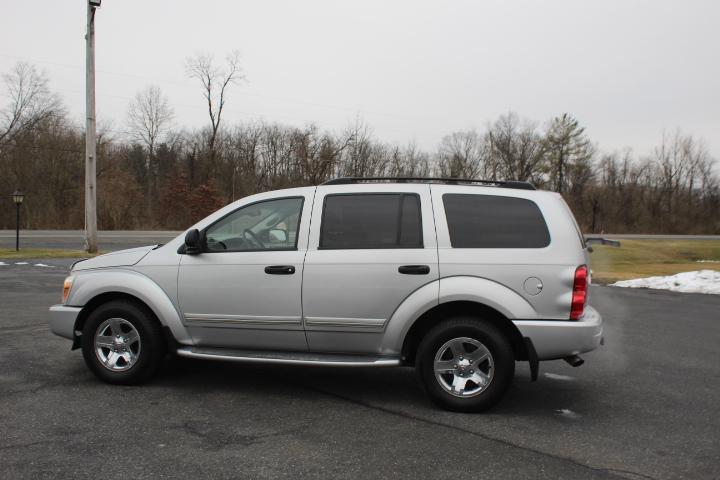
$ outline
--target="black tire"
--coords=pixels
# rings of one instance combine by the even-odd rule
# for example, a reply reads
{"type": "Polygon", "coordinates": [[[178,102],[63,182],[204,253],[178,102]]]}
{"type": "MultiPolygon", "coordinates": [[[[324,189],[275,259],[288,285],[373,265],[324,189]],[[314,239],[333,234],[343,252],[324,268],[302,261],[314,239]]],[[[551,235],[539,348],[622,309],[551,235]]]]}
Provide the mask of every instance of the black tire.
{"type": "MultiPolygon", "coordinates": [[[[448,410],[462,412],[480,412],[488,409],[499,401],[510,385],[514,377],[515,361],[513,349],[505,335],[490,321],[469,317],[454,317],[442,321],[430,330],[423,338],[419,345],[415,365],[421,381],[430,399],[439,406],[448,410]],[[493,363],[491,381],[484,387],[469,381],[470,389],[477,388],[480,393],[465,397],[457,396],[446,390],[436,376],[434,365],[436,356],[441,348],[449,341],[463,337],[467,337],[481,343],[489,352],[493,363]]],[[[447,382],[454,377],[450,372],[443,377],[447,382]]],[[[487,359],[481,367],[490,371],[489,363],[487,359]]],[[[448,357],[440,357],[441,360],[448,357]]]]}
{"type": "MultiPolygon", "coordinates": [[[[155,375],[163,363],[166,351],[166,344],[161,327],[154,315],[148,308],[141,304],[127,300],[114,300],[101,305],[91,312],[86,320],[83,330],[82,339],[82,351],[85,362],[94,375],[105,382],[113,384],[129,385],[142,383],[155,375]],[[136,331],[139,336],[139,343],[134,345],[137,351],[136,360],[131,364],[125,363],[125,370],[115,371],[105,366],[96,352],[95,343],[95,335],[99,328],[109,319],[121,319],[131,325],[136,331]]],[[[123,359],[118,360],[119,368],[123,368],[123,359]]],[[[127,324],[122,324],[125,330],[132,331],[127,324]]],[[[102,349],[102,355],[111,349],[102,349]]]]}

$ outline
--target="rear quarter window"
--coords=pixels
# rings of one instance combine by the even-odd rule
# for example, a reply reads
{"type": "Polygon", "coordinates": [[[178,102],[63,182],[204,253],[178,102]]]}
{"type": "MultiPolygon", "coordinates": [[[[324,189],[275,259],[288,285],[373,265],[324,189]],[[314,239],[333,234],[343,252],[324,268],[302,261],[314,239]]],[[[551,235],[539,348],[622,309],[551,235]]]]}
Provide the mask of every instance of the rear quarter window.
{"type": "Polygon", "coordinates": [[[443,201],[452,248],[544,248],[550,244],[550,235],[543,215],[535,202],[521,198],[474,194],[443,194],[443,201]]]}

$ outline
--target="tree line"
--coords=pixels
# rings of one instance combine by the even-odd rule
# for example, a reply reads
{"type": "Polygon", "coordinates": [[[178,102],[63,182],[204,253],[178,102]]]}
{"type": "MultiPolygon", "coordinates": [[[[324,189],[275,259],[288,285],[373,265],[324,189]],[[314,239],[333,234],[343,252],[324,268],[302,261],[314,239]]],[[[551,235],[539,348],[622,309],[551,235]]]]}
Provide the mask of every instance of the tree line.
{"type": "MultiPolygon", "coordinates": [[[[120,135],[100,129],[98,139],[98,224],[100,229],[182,229],[229,202],[257,192],[296,186],[315,185],[338,176],[433,176],[453,178],[511,179],[530,181],[538,187],[562,193],[585,233],[720,233],[720,185],[714,161],[701,139],[679,132],[663,134],[653,151],[640,157],[631,150],[605,152],[599,149],[576,118],[566,112],[542,124],[510,112],[501,116],[481,130],[473,129],[446,134],[434,151],[425,151],[412,144],[401,146],[378,141],[369,125],[359,119],[340,131],[324,130],[313,124],[301,128],[256,120],[227,126],[222,118],[230,90],[245,77],[235,52],[219,63],[211,55],[197,55],[188,59],[186,70],[203,94],[208,116],[206,128],[188,129],[176,127],[172,106],[159,87],[150,86],[138,93],[129,104],[125,124],[127,131],[120,135]]],[[[84,224],[84,131],[71,120],[60,98],[52,91],[48,77],[31,64],[20,63],[2,76],[4,105],[0,111],[0,192],[0,228],[14,228],[15,218],[10,194],[19,187],[26,194],[22,228],[82,229],[84,224]]]]}

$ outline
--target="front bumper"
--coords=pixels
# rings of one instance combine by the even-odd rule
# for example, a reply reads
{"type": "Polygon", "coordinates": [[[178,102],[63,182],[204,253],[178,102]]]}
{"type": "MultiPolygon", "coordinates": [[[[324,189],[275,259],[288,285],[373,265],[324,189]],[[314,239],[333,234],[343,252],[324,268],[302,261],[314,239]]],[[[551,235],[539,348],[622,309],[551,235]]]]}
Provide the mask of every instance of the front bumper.
{"type": "Polygon", "coordinates": [[[72,340],[74,336],[74,328],[77,317],[81,311],[81,307],[73,307],[62,305],[53,305],[49,310],[49,325],[52,332],[57,335],[72,340]]]}
{"type": "Polygon", "coordinates": [[[592,307],[587,306],[583,317],[577,321],[547,320],[517,320],[513,322],[519,330],[523,337],[528,337],[533,343],[539,360],[553,360],[594,350],[600,345],[603,337],[603,324],[601,315],[592,307]]]}

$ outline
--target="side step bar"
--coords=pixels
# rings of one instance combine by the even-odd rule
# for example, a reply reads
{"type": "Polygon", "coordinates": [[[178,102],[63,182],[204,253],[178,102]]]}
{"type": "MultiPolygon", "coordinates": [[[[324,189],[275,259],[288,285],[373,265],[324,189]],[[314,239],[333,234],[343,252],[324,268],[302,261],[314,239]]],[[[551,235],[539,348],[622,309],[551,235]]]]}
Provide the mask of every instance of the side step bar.
{"type": "Polygon", "coordinates": [[[177,350],[177,354],[182,357],[202,359],[257,363],[326,366],[357,367],[384,367],[401,365],[401,360],[399,356],[372,356],[312,353],[304,352],[269,352],[220,348],[181,347],[177,350]]]}

